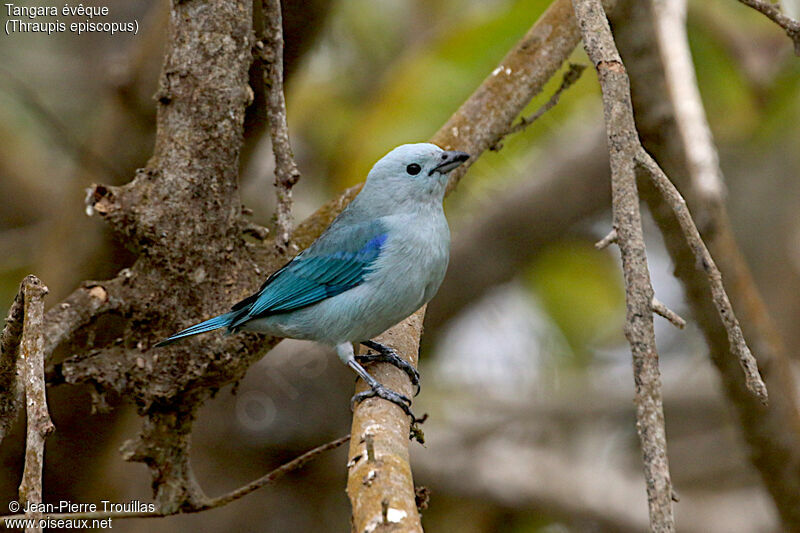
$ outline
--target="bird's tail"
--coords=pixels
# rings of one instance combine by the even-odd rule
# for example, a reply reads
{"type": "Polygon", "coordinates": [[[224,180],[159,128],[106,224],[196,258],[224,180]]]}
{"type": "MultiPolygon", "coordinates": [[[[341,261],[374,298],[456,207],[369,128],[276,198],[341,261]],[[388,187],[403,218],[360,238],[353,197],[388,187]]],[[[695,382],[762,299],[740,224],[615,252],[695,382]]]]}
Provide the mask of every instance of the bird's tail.
{"type": "Polygon", "coordinates": [[[160,347],[169,345],[183,338],[210,331],[231,325],[231,324],[240,313],[236,310],[228,313],[220,315],[190,327],[171,336],[155,345],[155,347],[160,347]]]}

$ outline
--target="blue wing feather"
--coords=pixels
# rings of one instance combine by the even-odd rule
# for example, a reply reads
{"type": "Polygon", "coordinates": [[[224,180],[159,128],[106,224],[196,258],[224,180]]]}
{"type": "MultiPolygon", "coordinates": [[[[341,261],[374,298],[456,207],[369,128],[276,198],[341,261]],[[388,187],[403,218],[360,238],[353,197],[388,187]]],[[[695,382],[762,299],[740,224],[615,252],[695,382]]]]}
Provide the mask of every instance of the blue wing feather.
{"type": "MultiPolygon", "coordinates": [[[[257,292],[234,305],[231,311],[190,327],[155,345],[164,346],[186,337],[225,327],[230,331],[235,331],[239,326],[252,319],[305,307],[349,290],[359,285],[371,270],[375,261],[379,256],[387,238],[386,227],[378,220],[360,224],[349,223],[343,218],[337,218],[325,233],[307,249],[269,277],[257,292]]],[[[346,215],[346,209],[340,217],[346,215]]]]}
{"type": "Polygon", "coordinates": [[[242,312],[228,327],[232,330],[252,319],[301,308],[342,293],[359,285],[369,271],[387,239],[387,235],[382,225],[377,222],[366,225],[343,228],[316,242],[305,252],[301,254],[267,279],[260,291],[235,305],[232,310],[242,312]]]}

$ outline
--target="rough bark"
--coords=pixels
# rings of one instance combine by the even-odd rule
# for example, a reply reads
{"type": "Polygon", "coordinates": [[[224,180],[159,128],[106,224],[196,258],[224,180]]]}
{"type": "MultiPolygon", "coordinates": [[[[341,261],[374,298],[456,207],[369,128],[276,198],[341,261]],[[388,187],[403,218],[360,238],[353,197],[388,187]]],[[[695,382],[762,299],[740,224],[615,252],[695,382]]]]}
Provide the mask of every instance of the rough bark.
{"type": "Polygon", "coordinates": [[[19,353],[18,347],[22,334],[24,315],[24,293],[21,287],[10,308],[0,338],[0,443],[16,419],[20,401],[20,390],[18,385],[17,368],[19,353]]]}
{"type": "Polygon", "coordinates": [[[669,472],[660,374],[653,322],[652,302],[654,297],[646,257],[635,172],[635,158],[640,148],[633,115],[628,77],[616,47],[601,3],[597,0],[573,0],[587,53],[596,67],[602,90],[611,167],[612,206],[614,226],[621,255],[626,297],[627,315],[624,333],[629,342],[633,359],[637,428],[644,461],[651,529],[655,533],[675,531],[672,509],[672,489],[669,472]]]}

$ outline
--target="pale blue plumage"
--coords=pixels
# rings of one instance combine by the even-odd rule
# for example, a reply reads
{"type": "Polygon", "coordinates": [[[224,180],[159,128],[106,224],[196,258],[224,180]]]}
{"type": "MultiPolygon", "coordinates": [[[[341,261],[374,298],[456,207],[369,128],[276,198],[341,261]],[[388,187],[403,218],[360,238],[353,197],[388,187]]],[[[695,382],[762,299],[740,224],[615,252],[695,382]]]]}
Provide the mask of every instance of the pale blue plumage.
{"type": "MultiPolygon", "coordinates": [[[[432,298],[442,281],[448,263],[450,235],[442,206],[448,173],[469,158],[464,152],[445,151],[435,145],[422,143],[400,146],[379,160],[371,170],[362,190],[312,245],[267,279],[258,292],[234,305],[231,311],[181,331],[157,345],[164,346],[185,337],[225,327],[230,332],[241,330],[256,331],[277,336],[312,340],[335,346],[340,358],[367,381],[375,394],[397,403],[397,394],[382,388],[355,360],[352,344],[368,341],[411,314],[432,298]]],[[[386,355],[391,349],[370,342],[386,355]]],[[[411,376],[414,369],[404,368],[411,376]]]]}

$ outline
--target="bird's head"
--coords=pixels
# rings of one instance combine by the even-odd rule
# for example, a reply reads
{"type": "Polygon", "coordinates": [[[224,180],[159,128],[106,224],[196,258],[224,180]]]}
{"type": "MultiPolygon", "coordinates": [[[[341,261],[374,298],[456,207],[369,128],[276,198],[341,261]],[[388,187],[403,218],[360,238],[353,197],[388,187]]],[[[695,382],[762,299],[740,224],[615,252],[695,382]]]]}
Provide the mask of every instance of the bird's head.
{"type": "Polygon", "coordinates": [[[458,151],[446,151],[433,144],[427,143],[401,145],[392,150],[377,162],[369,172],[365,188],[374,189],[384,195],[391,196],[395,201],[432,199],[440,201],[443,197],[448,173],[458,167],[469,158],[469,154],[458,151]]]}

